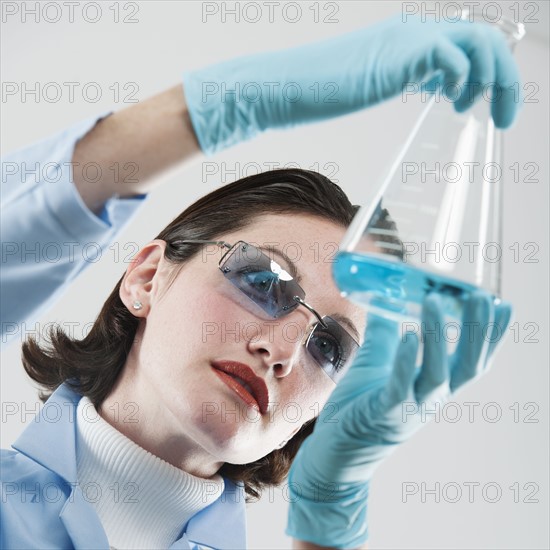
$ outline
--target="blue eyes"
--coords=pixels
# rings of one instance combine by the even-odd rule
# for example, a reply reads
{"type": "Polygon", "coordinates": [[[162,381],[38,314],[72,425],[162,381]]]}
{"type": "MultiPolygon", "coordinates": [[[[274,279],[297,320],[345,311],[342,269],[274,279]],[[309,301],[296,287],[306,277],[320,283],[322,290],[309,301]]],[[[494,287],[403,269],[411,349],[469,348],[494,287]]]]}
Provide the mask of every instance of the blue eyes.
{"type": "MultiPolygon", "coordinates": [[[[287,282],[280,279],[278,274],[265,269],[255,269],[250,265],[238,270],[240,282],[238,286],[249,295],[253,295],[254,300],[260,302],[279,302],[287,282]]],[[[320,365],[330,364],[332,369],[338,371],[343,367],[346,361],[338,338],[323,328],[318,322],[308,340],[307,349],[320,365]]]]}
{"type": "Polygon", "coordinates": [[[327,361],[335,367],[336,371],[343,367],[346,358],[342,356],[341,348],[337,340],[331,335],[325,332],[321,329],[316,329],[309,340],[308,347],[313,346],[310,352],[318,357],[320,355],[327,361]]]}
{"type": "Polygon", "coordinates": [[[279,282],[279,278],[277,274],[263,270],[256,271],[249,269],[242,271],[243,276],[242,278],[246,284],[255,290],[264,293],[269,292],[273,286],[273,284],[279,282]]]}

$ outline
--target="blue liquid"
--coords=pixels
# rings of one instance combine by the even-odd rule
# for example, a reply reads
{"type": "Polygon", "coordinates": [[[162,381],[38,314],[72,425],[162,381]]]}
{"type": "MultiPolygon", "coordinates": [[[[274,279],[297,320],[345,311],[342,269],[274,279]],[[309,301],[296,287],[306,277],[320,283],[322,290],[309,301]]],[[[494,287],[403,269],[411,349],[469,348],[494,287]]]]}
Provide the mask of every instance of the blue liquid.
{"type": "MultiPolygon", "coordinates": [[[[476,286],[422,270],[403,262],[387,261],[379,256],[343,252],[338,255],[333,267],[333,276],[339,288],[348,299],[375,313],[398,321],[409,320],[420,320],[423,300],[428,293],[438,293],[442,298],[445,314],[458,320],[462,318],[463,305],[472,291],[481,291],[476,286]]],[[[499,300],[487,293],[495,301],[499,300]]]]}

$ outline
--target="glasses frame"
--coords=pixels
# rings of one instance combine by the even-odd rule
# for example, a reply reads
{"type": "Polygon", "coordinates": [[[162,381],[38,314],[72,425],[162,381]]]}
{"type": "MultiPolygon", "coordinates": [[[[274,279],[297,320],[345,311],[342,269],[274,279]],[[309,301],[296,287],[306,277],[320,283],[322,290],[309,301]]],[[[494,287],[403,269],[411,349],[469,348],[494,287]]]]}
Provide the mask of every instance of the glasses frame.
{"type": "MultiPolygon", "coordinates": [[[[319,323],[325,329],[329,327],[324,319],[328,318],[340,328],[344,333],[348,335],[350,339],[356,346],[354,354],[360,346],[353,336],[337,321],[329,316],[322,316],[309,304],[296,295],[292,298],[296,301],[296,307],[290,308],[287,306],[283,306],[283,310],[287,310],[289,313],[295,310],[299,305],[303,306],[316,316],[318,320],[309,332],[307,336],[302,343],[306,348],[319,323]]],[[[175,245],[184,244],[192,244],[215,245],[226,250],[218,264],[220,271],[225,274],[222,264],[228,255],[233,253],[235,248],[239,245],[254,246],[242,240],[232,244],[222,240],[218,241],[202,240],[188,239],[190,240],[179,240],[173,241],[169,244],[175,245]]],[[[306,293],[299,284],[295,282],[305,298],[306,293]]],[[[335,382],[337,381],[321,367],[326,374],[335,382]]],[[[254,301],[251,297],[247,295],[260,309],[262,306],[254,301]]],[[[341,370],[345,372],[350,365],[347,365],[341,370]]],[[[260,252],[269,258],[261,249],[260,252]]],[[[246,294],[242,289],[238,289],[245,294],[246,294]]],[[[308,349],[308,353],[311,354],[308,349]]]]}

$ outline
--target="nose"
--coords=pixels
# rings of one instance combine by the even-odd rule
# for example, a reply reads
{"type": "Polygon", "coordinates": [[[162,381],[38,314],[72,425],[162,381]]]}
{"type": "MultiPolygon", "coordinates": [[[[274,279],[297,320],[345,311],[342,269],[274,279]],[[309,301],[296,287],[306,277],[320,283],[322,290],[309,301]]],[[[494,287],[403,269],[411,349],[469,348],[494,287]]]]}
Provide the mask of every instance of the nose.
{"type": "Polygon", "coordinates": [[[307,360],[307,352],[304,345],[306,339],[316,320],[310,318],[307,312],[296,311],[291,314],[273,321],[261,323],[256,333],[249,338],[247,345],[250,352],[254,354],[259,354],[266,365],[273,368],[278,379],[287,376],[292,372],[293,368],[307,360]]]}

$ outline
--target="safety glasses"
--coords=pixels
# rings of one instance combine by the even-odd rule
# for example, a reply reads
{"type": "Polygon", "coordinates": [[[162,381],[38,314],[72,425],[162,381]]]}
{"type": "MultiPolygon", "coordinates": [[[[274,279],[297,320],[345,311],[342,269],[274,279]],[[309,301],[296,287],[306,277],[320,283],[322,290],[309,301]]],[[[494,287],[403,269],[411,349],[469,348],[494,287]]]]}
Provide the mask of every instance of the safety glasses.
{"type": "Polygon", "coordinates": [[[318,321],[308,335],[304,343],[307,351],[314,360],[336,384],[349,367],[359,345],[351,335],[335,320],[329,316],[322,317],[309,305],[305,302],[305,292],[288,272],[258,248],[241,240],[234,245],[221,241],[186,240],[173,242],[173,244],[214,244],[228,250],[219,261],[219,268],[226,278],[230,282],[271,317],[278,318],[285,316],[301,305],[305,307],[317,317],[318,321]]]}

